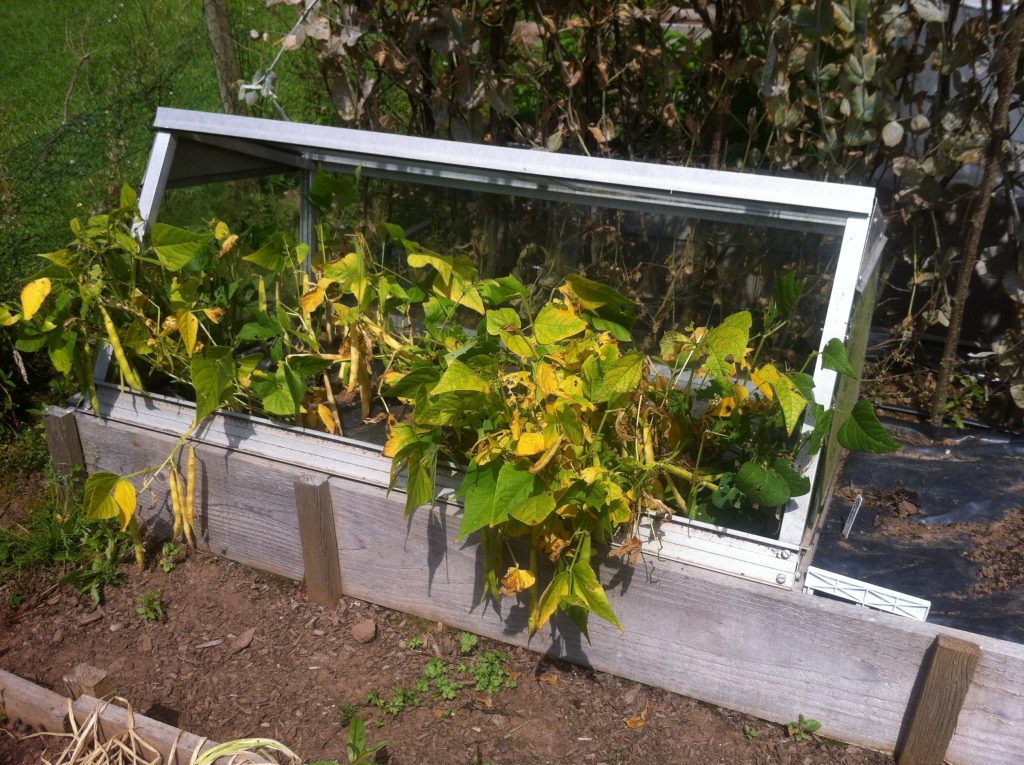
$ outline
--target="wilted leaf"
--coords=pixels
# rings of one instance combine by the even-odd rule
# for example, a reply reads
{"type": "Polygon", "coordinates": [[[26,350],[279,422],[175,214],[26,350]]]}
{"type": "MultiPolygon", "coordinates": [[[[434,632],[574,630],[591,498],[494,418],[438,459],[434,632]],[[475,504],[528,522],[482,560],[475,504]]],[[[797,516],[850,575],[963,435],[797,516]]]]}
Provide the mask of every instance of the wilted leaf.
{"type": "Polygon", "coordinates": [[[902,125],[898,121],[892,120],[883,127],[881,134],[882,140],[886,147],[892,148],[898,145],[904,139],[905,131],[902,125]]]}
{"type": "Polygon", "coordinates": [[[521,569],[517,565],[508,568],[506,574],[501,580],[501,595],[513,596],[518,594],[533,586],[536,582],[536,578],[530,571],[521,569]]]}
{"type": "Polygon", "coordinates": [[[639,716],[637,716],[624,718],[624,721],[628,728],[635,729],[641,728],[646,725],[648,712],[648,705],[645,705],[639,716]]]}
{"type": "Polygon", "coordinates": [[[911,0],[911,5],[922,20],[928,22],[933,22],[944,23],[947,18],[947,9],[944,3],[939,0],[911,0]]]}
{"type": "Polygon", "coordinates": [[[93,520],[102,520],[112,518],[120,518],[122,528],[126,528],[136,509],[136,489],[130,481],[112,473],[100,472],[91,475],[87,478],[84,488],[84,506],[87,517],[93,520]]]}

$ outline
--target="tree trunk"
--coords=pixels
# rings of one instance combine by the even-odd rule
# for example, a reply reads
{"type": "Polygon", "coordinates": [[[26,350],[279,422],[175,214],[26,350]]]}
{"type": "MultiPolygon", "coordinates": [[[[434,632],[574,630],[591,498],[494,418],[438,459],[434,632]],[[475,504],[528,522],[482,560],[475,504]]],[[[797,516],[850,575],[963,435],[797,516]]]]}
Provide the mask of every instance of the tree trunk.
{"type": "Polygon", "coordinates": [[[968,232],[955,292],[952,297],[948,331],[937,377],[935,394],[932,403],[930,422],[934,428],[941,427],[962,328],[964,308],[979,251],[981,237],[990,206],[1004,143],[1009,136],[1009,109],[1017,77],[1018,66],[1024,35],[1024,7],[1017,5],[1007,18],[1006,33],[1000,54],[1004,61],[998,80],[997,98],[992,115],[992,130],[986,154],[983,176],[978,191],[977,203],[968,222],[968,232]]]}
{"type": "Polygon", "coordinates": [[[220,93],[224,111],[229,114],[242,114],[243,110],[238,96],[239,70],[230,25],[226,0],[204,0],[204,8],[214,59],[220,93]]]}

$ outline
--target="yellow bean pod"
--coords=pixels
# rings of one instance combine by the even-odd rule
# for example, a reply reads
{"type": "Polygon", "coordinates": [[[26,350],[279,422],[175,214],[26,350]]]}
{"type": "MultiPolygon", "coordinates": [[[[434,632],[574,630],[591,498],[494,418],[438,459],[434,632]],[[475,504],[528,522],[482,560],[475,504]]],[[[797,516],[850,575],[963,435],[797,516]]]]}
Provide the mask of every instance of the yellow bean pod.
{"type": "Polygon", "coordinates": [[[116,328],[109,314],[103,305],[99,303],[99,309],[102,315],[106,331],[123,378],[128,385],[136,390],[143,391],[144,389],[136,372],[130,364],[125,354],[116,328]]]}
{"type": "Polygon", "coordinates": [[[195,543],[194,522],[195,496],[196,460],[194,447],[190,443],[189,448],[187,483],[185,498],[185,509],[184,528],[187,542],[194,547],[195,543]]]}

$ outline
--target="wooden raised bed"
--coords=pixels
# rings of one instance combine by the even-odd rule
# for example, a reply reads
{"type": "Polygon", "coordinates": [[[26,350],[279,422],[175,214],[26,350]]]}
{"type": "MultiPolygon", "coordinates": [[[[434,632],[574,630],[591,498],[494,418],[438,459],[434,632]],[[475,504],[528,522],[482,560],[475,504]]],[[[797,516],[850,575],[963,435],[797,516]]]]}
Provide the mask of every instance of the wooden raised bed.
{"type": "MultiPolygon", "coordinates": [[[[646,554],[635,568],[604,564],[600,575],[625,632],[592,618],[590,643],[567,620],[556,618],[551,628],[529,640],[526,604],[507,597],[500,605],[481,601],[481,558],[475,538],[456,543],[460,508],[443,494],[436,505],[404,519],[401,490],[389,497],[385,489],[390,463],[375,446],[229,413],[212,416],[195,439],[200,484],[196,523],[202,546],[218,555],[297,580],[306,578],[312,599],[329,603],[341,592],[354,597],[777,722],[793,721],[799,713],[823,722],[822,734],[890,752],[914,740],[941,740],[943,727],[954,732],[945,757],[963,765],[1019,764],[1024,745],[1024,647],[733,577],[646,554]],[[933,647],[937,637],[966,639],[981,650],[973,676],[966,670],[947,672],[946,646],[933,647]],[[966,691],[962,710],[955,698],[966,691]]],[[[190,404],[156,396],[146,397],[101,386],[101,416],[79,409],[50,409],[46,426],[55,463],[126,474],[162,462],[194,415],[190,404]]],[[[141,514],[157,532],[169,531],[170,508],[166,481],[160,477],[139,500],[141,514]]]]}

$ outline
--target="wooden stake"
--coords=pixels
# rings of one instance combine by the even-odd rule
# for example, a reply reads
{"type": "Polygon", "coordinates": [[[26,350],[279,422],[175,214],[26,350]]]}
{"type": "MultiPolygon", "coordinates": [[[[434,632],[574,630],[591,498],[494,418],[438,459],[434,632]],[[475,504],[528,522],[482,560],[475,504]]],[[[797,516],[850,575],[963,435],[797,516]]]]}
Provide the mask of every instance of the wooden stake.
{"type": "Polygon", "coordinates": [[[328,479],[323,476],[305,476],[295,480],[294,487],[300,538],[303,554],[306,587],[310,601],[330,607],[335,605],[342,593],[342,585],[333,510],[328,479]]]}
{"type": "Polygon", "coordinates": [[[10,673],[0,670],[0,710],[7,718],[17,720],[36,729],[57,732],[69,731],[67,698],[10,673]]]}
{"type": "Polygon", "coordinates": [[[72,699],[77,699],[83,695],[87,695],[102,699],[113,697],[115,693],[115,688],[106,671],[84,663],[79,663],[67,674],[62,678],[68,694],[72,699]]]}
{"type": "Polygon", "coordinates": [[[73,410],[56,407],[48,407],[43,416],[49,451],[55,469],[58,474],[65,477],[73,477],[80,483],[85,481],[85,461],[75,416],[73,410]]]}
{"type": "Polygon", "coordinates": [[[938,635],[929,652],[928,666],[917,702],[914,706],[904,742],[898,749],[896,759],[898,765],[942,765],[947,748],[955,730],[960,712],[981,656],[981,651],[978,645],[945,635],[938,635]]]}

